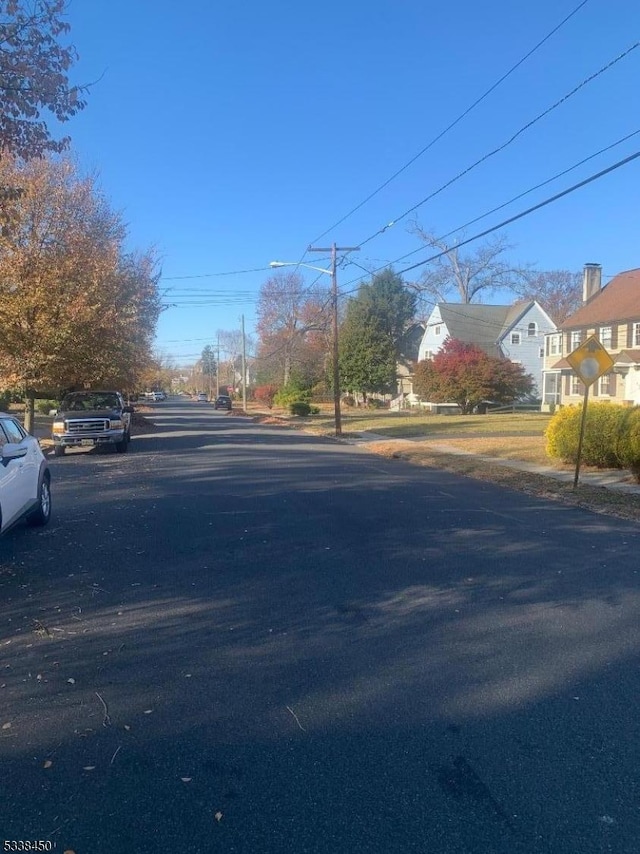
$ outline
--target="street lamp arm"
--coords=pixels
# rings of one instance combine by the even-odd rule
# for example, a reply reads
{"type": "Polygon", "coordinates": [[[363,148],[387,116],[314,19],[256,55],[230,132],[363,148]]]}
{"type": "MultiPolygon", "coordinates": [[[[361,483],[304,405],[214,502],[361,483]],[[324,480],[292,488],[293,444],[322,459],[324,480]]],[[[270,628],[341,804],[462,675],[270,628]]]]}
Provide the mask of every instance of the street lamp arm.
{"type": "Polygon", "coordinates": [[[316,271],[330,275],[333,275],[332,271],[328,269],[322,268],[308,264],[299,262],[291,262],[273,261],[269,263],[269,267],[273,268],[277,268],[289,266],[304,267],[316,271]]]}

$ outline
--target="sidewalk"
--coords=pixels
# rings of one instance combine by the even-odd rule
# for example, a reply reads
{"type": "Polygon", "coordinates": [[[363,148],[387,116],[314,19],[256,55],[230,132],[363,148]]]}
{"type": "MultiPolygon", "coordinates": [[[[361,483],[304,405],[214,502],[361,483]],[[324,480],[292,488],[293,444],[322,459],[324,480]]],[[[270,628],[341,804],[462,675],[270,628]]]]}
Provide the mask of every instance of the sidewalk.
{"type": "MultiPolygon", "coordinates": [[[[415,439],[394,439],[371,432],[364,432],[359,434],[358,438],[341,438],[344,443],[356,445],[364,445],[374,443],[379,441],[387,443],[395,441],[402,442],[426,442],[432,450],[439,453],[470,457],[503,467],[543,475],[562,482],[573,483],[575,472],[559,470],[551,466],[544,466],[517,460],[512,460],[476,454],[441,442],[429,442],[423,438],[415,439]]],[[[640,484],[633,482],[628,471],[612,469],[608,469],[600,471],[580,471],[579,482],[590,486],[601,487],[623,493],[634,495],[640,495],[640,484]]]]}

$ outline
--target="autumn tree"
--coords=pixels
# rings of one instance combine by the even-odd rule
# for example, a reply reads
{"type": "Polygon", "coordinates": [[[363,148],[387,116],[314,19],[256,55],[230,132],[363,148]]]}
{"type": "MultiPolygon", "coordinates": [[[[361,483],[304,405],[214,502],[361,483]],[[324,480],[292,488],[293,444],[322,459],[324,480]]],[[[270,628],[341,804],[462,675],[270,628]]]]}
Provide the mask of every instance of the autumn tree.
{"type": "Polygon", "coordinates": [[[35,393],[95,385],[133,389],[151,357],[151,344],[160,310],[157,264],[153,252],[133,253],[124,250],[126,230],[119,215],[112,211],[98,189],[95,177],[80,177],[70,161],[34,160],[26,163],[7,156],[0,161],[0,184],[19,185],[25,192],[11,203],[11,227],[0,236],[0,370],[4,386],[22,389],[32,403],[35,393]]]}
{"type": "Polygon", "coordinates": [[[431,302],[455,301],[463,303],[481,302],[484,297],[503,289],[514,290],[524,284],[529,268],[511,263],[503,257],[511,247],[504,235],[494,236],[475,249],[467,250],[439,238],[432,232],[424,230],[417,223],[412,230],[438,256],[426,266],[421,278],[412,285],[421,299],[431,302]]]}
{"type": "Polygon", "coordinates": [[[68,136],[55,140],[42,116],[43,112],[58,122],[65,122],[85,107],[86,87],[73,86],[69,79],[69,71],[78,58],[75,48],[65,43],[71,27],[63,19],[67,3],[63,0],[0,0],[0,156],[11,154],[26,159],[64,150],[68,144],[68,136]]]}
{"type": "Polygon", "coordinates": [[[456,339],[447,338],[442,348],[433,358],[419,362],[416,367],[413,383],[414,391],[425,400],[436,403],[455,403],[459,405],[463,413],[471,413],[484,399],[506,404],[530,393],[534,384],[533,378],[524,372],[523,367],[506,359],[491,357],[477,345],[465,343],[456,339]]]}
{"type": "Polygon", "coordinates": [[[297,379],[310,386],[323,376],[326,369],[327,337],[330,326],[329,296],[325,288],[315,286],[307,287],[302,277],[296,272],[280,273],[269,278],[261,288],[257,308],[257,329],[259,340],[257,357],[259,381],[265,383],[273,382],[280,386],[286,385],[295,373],[297,379]]]}
{"type": "Polygon", "coordinates": [[[582,273],[563,270],[543,272],[529,272],[515,290],[517,294],[523,298],[537,301],[558,326],[582,305],[582,273]]]}

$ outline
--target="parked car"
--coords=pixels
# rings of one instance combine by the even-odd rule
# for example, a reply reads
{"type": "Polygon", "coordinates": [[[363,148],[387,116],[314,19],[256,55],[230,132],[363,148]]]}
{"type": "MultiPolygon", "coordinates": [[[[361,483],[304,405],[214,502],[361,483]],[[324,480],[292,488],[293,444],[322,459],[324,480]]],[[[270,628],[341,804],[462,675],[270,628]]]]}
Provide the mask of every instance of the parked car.
{"type": "Polygon", "coordinates": [[[219,395],[216,399],[214,405],[214,409],[224,409],[230,411],[232,410],[232,401],[230,397],[226,395],[219,395]]]}
{"type": "Polygon", "coordinates": [[[120,453],[126,452],[131,438],[131,416],[134,411],[132,406],[126,405],[121,394],[116,391],[83,391],[70,393],[63,399],[59,409],[52,412],[54,419],[52,427],[52,435],[55,456],[62,456],[68,447],[112,446],[120,453]]]}
{"type": "Polygon", "coordinates": [[[46,525],[49,521],[51,512],[50,473],[46,460],[35,437],[28,435],[17,420],[9,414],[0,412],[0,533],[3,533],[24,517],[30,525],[46,525]]]}
{"type": "Polygon", "coordinates": [[[208,398],[207,394],[203,393],[198,393],[196,398],[197,402],[208,402],[208,398]]]}

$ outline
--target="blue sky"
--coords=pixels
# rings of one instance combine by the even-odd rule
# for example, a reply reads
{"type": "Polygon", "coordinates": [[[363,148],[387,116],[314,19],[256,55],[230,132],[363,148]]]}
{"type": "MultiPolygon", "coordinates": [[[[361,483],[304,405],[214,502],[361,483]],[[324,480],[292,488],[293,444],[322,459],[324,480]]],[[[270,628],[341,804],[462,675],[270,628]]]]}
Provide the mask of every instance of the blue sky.
{"type": "MultiPolygon", "coordinates": [[[[167,307],[158,326],[157,347],[180,363],[193,362],[218,329],[237,329],[244,313],[248,332],[254,326],[257,291],[268,277],[270,260],[300,260],[310,242],[355,246],[368,241],[352,259],[367,269],[382,267],[421,246],[410,230],[412,219],[442,235],[639,129],[640,47],[632,51],[498,153],[403,219],[401,215],[511,136],[640,39],[640,4],[635,0],[588,0],[567,23],[449,132],[351,216],[332,227],[411,160],[565,18],[581,0],[541,0],[533,5],[504,0],[434,4],[418,0],[307,3],[296,0],[168,3],[163,0],[71,0],[67,17],[80,60],[72,72],[75,82],[94,82],[87,108],[64,128],[83,168],[98,171],[105,194],[128,222],[132,248],[156,247],[161,259],[167,307]],[[397,223],[372,240],[366,240],[394,219],[397,223]]],[[[544,269],[580,270],[585,262],[601,262],[605,278],[640,264],[639,159],[628,165],[507,228],[511,260],[544,269]]],[[[469,236],[533,205],[640,149],[640,134],[466,230],[469,236]]],[[[363,270],[350,264],[338,271],[342,290],[353,291],[363,270]]],[[[394,264],[397,271],[428,256],[426,251],[394,264]]],[[[305,255],[305,263],[327,265],[320,256],[305,255]]],[[[417,279],[420,269],[405,275],[417,279]]]]}

